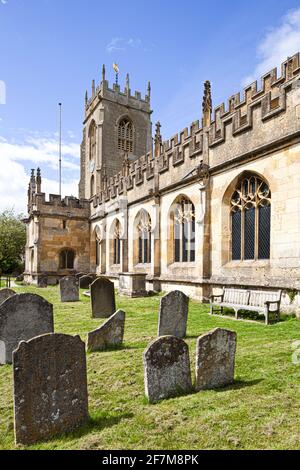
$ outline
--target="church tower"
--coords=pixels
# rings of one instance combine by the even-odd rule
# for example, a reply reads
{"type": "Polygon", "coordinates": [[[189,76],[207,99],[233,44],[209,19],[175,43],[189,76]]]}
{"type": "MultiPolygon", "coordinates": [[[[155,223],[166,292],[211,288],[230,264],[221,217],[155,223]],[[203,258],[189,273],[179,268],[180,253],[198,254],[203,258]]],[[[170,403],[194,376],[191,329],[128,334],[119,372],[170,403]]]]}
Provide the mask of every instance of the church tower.
{"type": "Polygon", "coordinates": [[[89,199],[96,195],[103,187],[103,183],[106,179],[115,175],[121,171],[125,155],[131,162],[150,151],[152,143],[151,112],[150,102],[151,88],[149,82],[146,96],[142,98],[141,93],[137,91],[133,94],[131,93],[129,77],[127,73],[125,89],[121,91],[120,85],[116,81],[111,89],[105,75],[105,68],[103,64],[102,73],[102,79],[100,85],[96,88],[94,80],[92,84],[92,95],[90,99],[86,91],[85,102],[85,109],[83,137],[81,148],[81,177],[79,185],[79,197],[89,199]]]}

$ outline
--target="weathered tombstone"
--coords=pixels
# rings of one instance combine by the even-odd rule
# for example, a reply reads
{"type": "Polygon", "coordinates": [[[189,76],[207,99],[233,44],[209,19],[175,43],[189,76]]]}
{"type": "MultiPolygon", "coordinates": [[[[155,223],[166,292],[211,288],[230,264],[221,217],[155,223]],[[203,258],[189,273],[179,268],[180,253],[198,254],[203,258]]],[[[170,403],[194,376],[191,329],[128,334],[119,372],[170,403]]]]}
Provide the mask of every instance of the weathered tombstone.
{"type": "Polygon", "coordinates": [[[236,332],[224,329],[217,328],[198,338],[196,349],[196,378],[195,389],[198,390],[212,389],[222,387],[234,382],[234,378],[235,357],[237,337],[236,332]]]}
{"type": "Polygon", "coordinates": [[[79,336],[72,336],[61,334],[48,334],[33,338],[27,342],[21,342],[13,354],[14,394],[14,405],[15,439],[17,444],[29,445],[41,440],[48,439],[58,434],[69,432],[85,423],[88,418],[88,402],[85,345],[79,336]]]}
{"type": "Polygon", "coordinates": [[[94,280],[94,278],[90,276],[86,275],[80,277],[79,282],[79,287],[82,288],[86,289],[90,287],[90,286],[94,280]]]}
{"type": "Polygon", "coordinates": [[[16,294],[16,292],[11,289],[5,288],[1,289],[0,290],[0,304],[12,296],[16,294]]]}
{"type": "Polygon", "coordinates": [[[125,311],[119,310],[114,314],[98,329],[93,331],[88,334],[88,350],[91,352],[96,351],[100,351],[104,350],[109,347],[113,346],[117,346],[122,344],[124,336],[125,320],[125,311]]]}
{"type": "Polygon", "coordinates": [[[189,303],[189,298],[182,292],[177,290],[169,293],[163,297],[162,297],[160,302],[159,317],[158,336],[172,335],[183,339],[186,335],[188,313],[189,303]]]}
{"type": "Polygon", "coordinates": [[[39,288],[47,288],[48,286],[48,277],[45,275],[43,275],[38,277],[38,281],[37,284],[39,288]]]}
{"type": "Polygon", "coordinates": [[[62,278],[60,281],[60,288],[61,302],[75,302],[79,301],[79,284],[77,279],[73,276],[69,276],[62,278]]]}
{"type": "Polygon", "coordinates": [[[150,403],[154,403],[162,399],[190,392],[192,388],[191,377],[189,353],[188,345],[180,338],[173,336],[163,336],[151,343],[149,347],[145,350],[143,355],[144,369],[145,393],[150,403]]]}
{"type": "Polygon", "coordinates": [[[104,277],[99,277],[91,284],[90,289],[91,294],[92,316],[94,318],[106,318],[111,316],[116,310],[115,298],[114,283],[108,279],[104,277]]]}
{"type": "Polygon", "coordinates": [[[77,278],[78,282],[80,278],[86,275],[86,273],[83,273],[79,272],[81,273],[76,273],[75,276],[77,278]]]}
{"type": "Polygon", "coordinates": [[[16,294],[9,298],[0,305],[0,364],[11,363],[13,350],[17,348],[20,341],[27,341],[36,336],[54,332],[53,311],[53,305],[41,297],[37,295],[27,293],[25,294],[16,294]]]}

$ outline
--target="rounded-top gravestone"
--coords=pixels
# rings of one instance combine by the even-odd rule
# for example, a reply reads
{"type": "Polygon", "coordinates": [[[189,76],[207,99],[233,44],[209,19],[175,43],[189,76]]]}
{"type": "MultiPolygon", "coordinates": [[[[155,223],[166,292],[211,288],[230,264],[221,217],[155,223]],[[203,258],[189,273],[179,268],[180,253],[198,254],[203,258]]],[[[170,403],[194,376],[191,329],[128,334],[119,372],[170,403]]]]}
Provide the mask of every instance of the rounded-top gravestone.
{"type": "Polygon", "coordinates": [[[79,287],[81,288],[88,289],[94,280],[93,276],[85,275],[81,277],[80,276],[79,283],[79,287]]]}
{"type": "Polygon", "coordinates": [[[189,352],[188,346],[183,339],[172,336],[163,336],[152,342],[144,352],[143,356],[144,366],[144,371],[145,393],[150,403],[154,403],[160,400],[181,394],[190,392],[192,388],[190,365],[189,352]]]}
{"type": "Polygon", "coordinates": [[[212,389],[226,386],[234,382],[235,355],[236,351],[237,335],[234,331],[218,328],[217,328],[198,338],[196,349],[196,382],[195,386],[196,390],[212,389]]]}
{"type": "Polygon", "coordinates": [[[48,334],[33,338],[27,342],[21,342],[13,354],[15,439],[17,443],[29,445],[41,440],[50,438],[58,434],[69,432],[88,421],[88,401],[85,344],[80,338],[62,334],[48,334]]]}
{"type": "Polygon", "coordinates": [[[40,296],[33,294],[26,293],[24,294],[16,294],[9,298],[0,305],[0,364],[12,363],[12,352],[17,348],[20,341],[26,341],[40,335],[54,332],[53,311],[53,305],[40,296]]]}
{"type": "Polygon", "coordinates": [[[108,279],[104,277],[99,277],[91,284],[90,289],[91,294],[92,316],[94,318],[107,318],[114,314],[116,310],[114,283],[108,279]]]}
{"type": "Polygon", "coordinates": [[[61,302],[75,302],[79,301],[79,283],[75,276],[69,276],[62,278],[60,281],[60,288],[61,302]]]}
{"type": "Polygon", "coordinates": [[[0,304],[12,296],[16,294],[17,293],[13,290],[8,288],[2,288],[4,289],[0,289],[0,304]]]}
{"type": "Polygon", "coordinates": [[[162,297],[160,302],[159,317],[158,336],[172,335],[183,339],[186,335],[187,324],[189,303],[189,298],[182,292],[177,290],[169,293],[163,297],[162,297]]]}

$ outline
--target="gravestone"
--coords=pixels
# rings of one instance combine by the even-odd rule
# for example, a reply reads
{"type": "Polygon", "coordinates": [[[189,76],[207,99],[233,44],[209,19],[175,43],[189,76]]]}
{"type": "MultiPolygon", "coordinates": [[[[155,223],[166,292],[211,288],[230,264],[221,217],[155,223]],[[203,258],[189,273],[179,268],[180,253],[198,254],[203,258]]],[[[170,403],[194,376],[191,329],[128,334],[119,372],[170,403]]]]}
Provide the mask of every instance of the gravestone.
{"type": "Polygon", "coordinates": [[[144,369],[145,393],[150,403],[154,403],[162,399],[190,392],[192,388],[188,345],[180,338],[173,336],[163,336],[151,343],[149,347],[145,350],[143,355],[144,369]]]}
{"type": "Polygon", "coordinates": [[[88,274],[84,273],[80,273],[82,272],[75,274],[75,277],[77,278],[78,282],[80,278],[88,274]]]}
{"type": "Polygon", "coordinates": [[[114,283],[108,279],[104,277],[99,277],[91,284],[90,289],[91,295],[92,317],[95,318],[106,318],[111,316],[116,310],[115,298],[114,283]]]}
{"type": "Polygon", "coordinates": [[[75,302],[79,301],[79,284],[77,279],[73,276],[69,276],[62,278],[60,281],[60,288],[61,302],[75,302]]]}
{"type": "Polygon", "coordinates": [[[33,338],[27,342],[21,342],[13,354],[14,396],[15,439],[17,444],[29,445],[62,433],[70,432],[86,422],[88,418],[88,402],[85,345],[79,336],[72,336],[61,334],[48,334],[33,338]]]}
{"type": "Polygon", "coordinates": [[[16,294],[16,292],[11,289],[5,288],[1,289],[0,290],[0,304],[12,296],[16,294]]]}
{"type": "Polygon", "coordinates": [[[38,277],[38,281],[37,284],[39,288],[47,288],[48,286],[48,277],[45,275],[43,275],[38,277]]]}
{"type": "Polygon", "coordinates": [[[218,388],[233,383],[234,379],[235,358],[237,337],[236,332],[224,329],[217,328],[198,338],[196,349],[196,382],[195,386],[196,390],[201,390],[218,388]]]}
{"type": "Polygon", "coordinates": [[[86,289],[90,287],[90,286],[94,280],[93,276],[85,275],[81,277],[80,276],[79,283],[79,287],[82,288],[86,289]]]}
{"type": "Polygon", "coordinates": [[[159,317],[158,336],[172,335],[183,339],[186,335],[188,312],[189,302],[189,298],[182,292],[177,290],[169,293],[163,297],[162,297],[160,302],[159,317]]]}
{"type": "Polygon", "coordinates": [[[12,352],[17,348],[20,341],[27,341],[36,336],[54,332],[53,313],[53,305],[41,297],[37,295],[27,293],[25,294],[16,294],[9,298],[0,305],[0,364],[12,363],[12,352]]]}
{"type": "Polygon", "coordinates": [[[116,346],[122,344],[124,335],[125,321],[125,311],[119,310],[114,314],[98,329],[93,331],[88,334],[88,350],[91,352],[96,351],[100,351],[112,346],[116,346]]]}

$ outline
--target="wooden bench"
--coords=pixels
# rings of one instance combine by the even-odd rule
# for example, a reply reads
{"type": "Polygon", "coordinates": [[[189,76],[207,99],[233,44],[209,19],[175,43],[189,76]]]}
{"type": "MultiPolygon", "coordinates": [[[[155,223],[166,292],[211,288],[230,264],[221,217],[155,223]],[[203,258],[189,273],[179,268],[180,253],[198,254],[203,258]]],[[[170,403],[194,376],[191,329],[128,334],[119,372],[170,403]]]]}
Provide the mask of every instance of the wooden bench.
{"type": "Polygon", "coordinates": [[[235,318],[238,319],[238,313],[240,310],[253,311],[265,316],[265,322],[268,326],[270,322],[270,315],[274,316],[275,321],[279,321],[280,317],[280,306],[282,291],[273,291],[251,290],[230,288],[224,287],[223,289],[223,293],[219,295],[212,295],[210,298],[210,314],[219,313],[223,314],[223,308],[231,308],[235,310],[235,318]],[[216,306],[218,310],[215,309],[216,306]]]}

